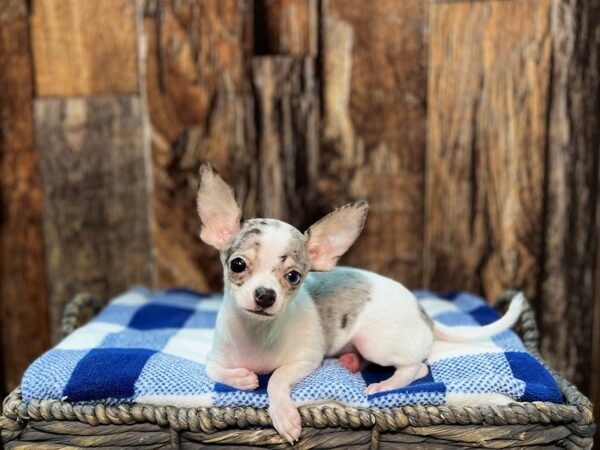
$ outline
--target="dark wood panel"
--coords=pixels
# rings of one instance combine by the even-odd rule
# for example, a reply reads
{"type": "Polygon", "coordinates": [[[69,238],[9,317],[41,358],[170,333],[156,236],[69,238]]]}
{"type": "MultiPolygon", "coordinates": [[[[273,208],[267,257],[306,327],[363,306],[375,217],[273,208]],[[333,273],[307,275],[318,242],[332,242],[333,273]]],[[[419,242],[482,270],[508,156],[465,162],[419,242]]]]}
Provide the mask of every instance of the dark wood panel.
{"type": "Polygon", "coordinates": [[[255,210],[257,165],[255,160],[253,111],[248,50],[251,45],[251,3],[244,0],[210,1],[195,0],[190,2],[147,2],[145,12],[145,36],[148,41],[147,93],[151,123],[154,191],[153,198],[154,242],[161,286],[181,285],[204,289],[218,289],[221,284],[221,269],[216,250],[200,242],[198,235],[200,222],[195,212],[198,168],[202,160],[210,160],[236,188],[240,201],[246,212],[255,210]]]}
{"type": "Polygon", "coordinates": [[[256,110],[258,157],[259,168],[257,183],[258,197],[256,215],[263,217],[271,217],[286,221],[302,229],[307,229],[311,224],[310,220],[315,214],[315,205],[318,177],[318,143],[319,133],[318,116],[319,112],[318,91],[315,76],[315,61],[313,57],[306,57],[267,56],[253,58],[253,81],[256,98],[256,110]]]}
{"type": "Polygon", "coordinates": [[[77,292],[88,291],[106,299],[127,289],[136,282],[152,286],[154,281],[154,267],[149,225],[149,186],[147,168],[147,150],[143,136],[140,99],[131,96],[117,97],[104,96],[95,98],[51,99],[39,99],[35,101],[35,122],[37,146],[40,150],[40,166],[43,183],[44,217],[44,229],[50,304],[50,322],[53,339],[58,337],[60,320],[65,302],[77,292]]]}
{"type": "Polygon", "coordinates": [[[0,389],[0,394],[16,387],[20,382],[21,375],[29,363],[49,347],[49,338],[42,230],[41,191],[38,175],[37,156],[34,147],[34,129],[32,109],[32,70],[30,53],[29,29],[25,3],[12,1],[0,7],[0,141],[0,353],[0,371],[4,376],[0,389]]]}
{"type": "Polygon", "coordinates": [[[425,285],[439,290],[464,289],[483,293],[490,300],[507,288],[523,289],[527,296],[539,302],[540,263],[543,252],[544,227],[543,222],[544,172],[547,141],[548,96],[550,91],[551,49],[550,26],[551,0],[501,2],[431,3],[429,17],[429,58],[427,188],[425,223],[425,285]]]}
{"type": "Polygon", "coordinates": [[[254,53],[259,55],[266,54],[295,55],[299,56],[308,55],[316,55],[317,51],[318,31],[318,23],[317,0],[256,0],[254,4],[254,53]]]}
{"type": "Polygon", "coordinates": [[[350,200],[364,198],[370,202],[370,211],[362,235],[345,258],[344,263],[365,267],[395,278],[411,287],[420,286],[422,281],[422,245],[425,147],[426,135],[426,2],[418,0],[365,2],[358,0],[325,0],[322,4],[322,93],[323,127],[319,187],[321,213],[350,200]]]}
{"type": "MultiPolygon", "coordinates": [[[[600,308],[595,292],[598,288],[595,278],[598,224],[597,220],[600,132],[600,3],[590,0],[556,1],[552,33],[554,46],[553,57],[553,79],[551,103],[549,147],[548,151],[547,204],[544,220],[547,229],[544,254],[542,293],[539,305],[539,320],[542,330],[541,351],[549,357],[554,365],[585,392],[598,392],[600,377],[591,375],[593,357],[600,358],[600,348],[597,341],[594,348],[592,344],[593,328],[600,326],[594,319],[594,306],[600,308]]],[[[595,397],[596,407],[600,402],[600,397],[595,397]]]]}
{"type": "Polygon", "coordinates": [[[40,96],[68,96],[127,93],[136,93],[138,89],[137,43],[136,36],[136,9],[135,0],[32,0],[32,42],[35,65],[36,94],[40,96]]]}

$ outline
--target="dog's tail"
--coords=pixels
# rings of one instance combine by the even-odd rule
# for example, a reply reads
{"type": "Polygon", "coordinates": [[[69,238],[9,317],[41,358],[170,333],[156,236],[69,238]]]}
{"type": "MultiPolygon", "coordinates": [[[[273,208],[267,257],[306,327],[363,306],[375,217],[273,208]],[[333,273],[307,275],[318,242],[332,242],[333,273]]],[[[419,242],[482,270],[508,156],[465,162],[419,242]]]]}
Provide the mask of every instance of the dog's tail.
{"type": "Polygon", "coordinates": [[[434,321],[434,337],[440,340],[454,342],[470,342],[490,337],[511,328],[516,322],[520,316],[524,308],[525,299],[522,293],[518,293],[513,298],[506,313],[501,318],[494,322],[483,327],[469,326],[447,326],[434,321]]]}

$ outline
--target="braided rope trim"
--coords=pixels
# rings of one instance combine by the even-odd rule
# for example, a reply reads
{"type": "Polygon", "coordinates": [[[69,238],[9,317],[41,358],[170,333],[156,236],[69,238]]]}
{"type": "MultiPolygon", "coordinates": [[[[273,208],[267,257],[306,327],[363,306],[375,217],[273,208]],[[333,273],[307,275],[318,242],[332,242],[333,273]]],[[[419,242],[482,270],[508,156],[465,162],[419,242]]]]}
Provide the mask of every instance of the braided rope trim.
{"type": "Polygon", "coordinates": [[[90,293],[79,293],[66,304],[63,314],[61,328],[61,334],[63,339],[84,323],[86,317],[91,318],[102,308],[102,301],[90,293]]]}
{"type": "MultiPolygon", "coordinates": [[[[573,434],[585,438],[592,436],[595,429],[591,402],[563,377],[557,374],[539,354],[536,347],[539,334],[532,310],[527,303],[520,322],[526,347],[554,376],[568,404],[557,404],[545,402],[517,402],[506,405],[483,407],[463,407],[447,405],[416,405],[393,408],[371,408],[303,406],[299,408],[304,426],[317,428],[336,427],[356,429],[373,428],[380,432],[395,432],[408,427],[423,427],[435,425],[491,425],[568,424],[573,434]]],[[[24,402],[21,396],[21,391],[18,387],[4,401],[0,426],[4,440],[9,441],[17,438],[28,420],[42,421],[59,420],[78,421],[92,425],[106,424],[127,425],[138,423],[150,423],[180,431],[187,431],[208,433],[228,428],[271,427],[271,421],[266,410],[249,407],[216,407],[182,408],[141,404],[106,405],[102,403],[78,404],[56,400],[35,400],[24,402]]],[[[88,307],[96,302],[89,297],[75,297],[72,303],[88,307]]],[[[69,329],[79,321],[75,319],[68,323],[69,329]]],[[[507,302],[501,297],[499,304],[507,302]]]]}

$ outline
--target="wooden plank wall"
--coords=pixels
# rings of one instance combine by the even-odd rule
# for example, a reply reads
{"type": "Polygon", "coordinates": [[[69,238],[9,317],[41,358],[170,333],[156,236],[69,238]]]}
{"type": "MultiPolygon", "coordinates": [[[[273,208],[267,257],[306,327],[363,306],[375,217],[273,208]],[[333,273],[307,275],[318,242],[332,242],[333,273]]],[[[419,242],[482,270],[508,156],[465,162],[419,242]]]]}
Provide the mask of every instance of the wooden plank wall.
{"type": "Polygon", "coordinates": [[[542,353],[600,403],[600,307],[598,233],[600,122],[600,5],[592,0],[379,0],[368,2],[357,0],[66,0],[11,0],[0,5],[0,66],[0,129],[0,294],[3,388],[13,388],[26,364],[57,338],[62,307],[71,294],[85,288],[106,298],[136,282],[156,287],[183,285],[203,289],[221,289],[221,270],[215,251],[200,242],[194,205],[198,166],[210,159],[235,187],[246,217],[272,215],[304,228],[337,205],[364,197],[372,204],[364,235],[343,260],[394,277],[411,287],[473,290],[491,299],[508,287],[523,289],[536,307],[542,331],[542,353]]]}

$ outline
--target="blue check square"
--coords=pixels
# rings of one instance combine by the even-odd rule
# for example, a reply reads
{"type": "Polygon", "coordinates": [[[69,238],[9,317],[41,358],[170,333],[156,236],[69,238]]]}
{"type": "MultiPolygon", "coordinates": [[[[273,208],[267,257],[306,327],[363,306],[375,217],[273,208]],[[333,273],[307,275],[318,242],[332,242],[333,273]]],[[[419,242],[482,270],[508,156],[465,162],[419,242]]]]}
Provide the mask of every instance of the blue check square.
{"type": "Polygon", "coordinates": [[[82,358],[75,368],[64,391],[64,395],[73,402],[96,400],[100,398],[119,399],[128,399],[133,397],[135,383],[149,358],[156,352],[151,350],[143,349],[109,348],[95,348],[82,358]]]}
{"type": "Polygon", "coordinates": [[[172,306],[167,306],[160,304],[148,304],[141,307],[133,317],[128,326],[133,329],[146,330],[165,328],[181,328],[191,315],[193,314],[194,310],[172,306]]]}

